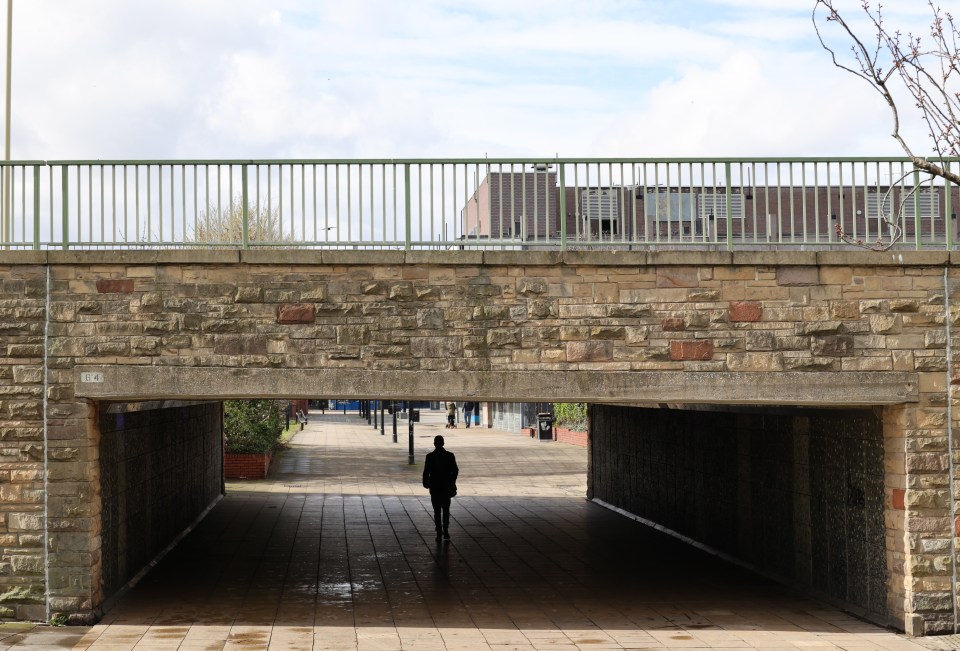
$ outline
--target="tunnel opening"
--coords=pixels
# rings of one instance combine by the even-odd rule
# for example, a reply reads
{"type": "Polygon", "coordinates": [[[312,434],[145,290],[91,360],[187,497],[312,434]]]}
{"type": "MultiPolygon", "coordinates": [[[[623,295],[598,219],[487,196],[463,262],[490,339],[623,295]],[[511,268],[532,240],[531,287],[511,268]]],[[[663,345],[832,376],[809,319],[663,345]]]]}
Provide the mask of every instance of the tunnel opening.
{"type": "Polygon", "coordinates": [[[595,405],[591,406],[591,490],[593,498],[719,552],[759,572],[823,598],[868,619],[889,624],[888,535],[884,506],[884,439],[882,409],[851,409],[719,407],[630,407],[595,405]]]}
{"type": "Polygon", "coordinates": [[[408,412],[399,411],[399,438],[393,443],[390,410],[337,409],[332,400],[322,415],[315,410],[296,447],[277,454],[269,483],[224,481],[222,402],[155,401],[99,404],[102,523],[102,579],[105,610],[112,609],[132,580],[154,585],[130,603],[178,582],[212,598],[222,590],[279,592],[278,603],[296,606],[290,621],[301,624],[322,611],[339,622],[359,608],[396,608],[406,590],[469,591],[446,573],[456,566],[490,586],[499,603],[522,608],[523,595],[563,593],[571,579],[592,593],[652,604],[660,603],[659,591],[682,575],[684,599],[696,594],[698,585],[723,585],[717,605],[744,588],[748,594],[787,594],[718,566],[664,544],[655,529],[668,530],[789,587],[801,589],[866,619],[889,625],[888,534],[884,521],[883,410],[699,405],[625,406],[590,404],[588,448],[576,460],[540,454],[552,445],[528,436],[522,426],[506,432],[493,427],[493,439],[477,447],[462,436],[483,437],[505,411],[495,403],[484,403],[480,428],[446,430],[444,402],[422,403],[414,437],[417,465],[407,465],[408,412]],[[431,503],[419,483],[420,462],[439,432],[468,470],[453,516],[456,532],[450,554],[432,547],[431,503]],[[647,534],[605,518],[602,527],[618,531],[613,538],[593,527],[598,520],[585,496],[652,526],[647,534]],[[649,557],[674,558],[688,568],[682,572],[649,564],[649,557]],[[336,441],[335,428],[355,429],[353,448],[336,441]],[[160,573],[144,573],[164,554],[171,558],[160,573]],[[441,572],[415,586],[424,572],[441,572]],[[293,531],[289,547],[278,536],[293,531]],[[569,525],[583,517],[580,532],[569,525]],[[395,585],[387,570],[403,577],[395,585]]]}

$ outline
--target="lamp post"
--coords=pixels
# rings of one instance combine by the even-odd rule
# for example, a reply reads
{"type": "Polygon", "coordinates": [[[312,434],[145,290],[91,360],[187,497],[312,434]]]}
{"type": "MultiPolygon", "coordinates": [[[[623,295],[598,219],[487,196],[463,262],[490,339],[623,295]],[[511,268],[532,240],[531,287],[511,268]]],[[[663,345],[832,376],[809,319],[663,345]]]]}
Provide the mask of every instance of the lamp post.
{"type": "MultiPolygon", "coordinates": [[[[13,0],[7,0],[6,68],[5,109],[4,161],[10,161],[11,109],[11,82],[12,60],[12,22],[13,0]]],[[[3,176],[3,195],[2,220],[0,220],[0,238],[6,245],[10,242],[12,231],[12,195],[10,183],[10,168],[5,166],[3,176]]]]}

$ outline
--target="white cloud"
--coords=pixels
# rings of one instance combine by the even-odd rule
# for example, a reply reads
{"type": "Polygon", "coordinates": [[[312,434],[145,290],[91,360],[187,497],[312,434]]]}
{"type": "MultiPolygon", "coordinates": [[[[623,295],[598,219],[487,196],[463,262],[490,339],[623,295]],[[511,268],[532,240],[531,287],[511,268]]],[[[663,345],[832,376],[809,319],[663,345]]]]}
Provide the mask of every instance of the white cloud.
{"type": "Polygon", "coordinates": [[[163,4],[106,0],[15,0],[13,154],[18,158],[331,157],[608,155],[660,156],[892,154],[886,111],[865,85],[835,70],[814,41],[807,0],[702,0],[669,7],[649,1],[511,0],[312,1],[304,0],[169,0],[163,4]]]}

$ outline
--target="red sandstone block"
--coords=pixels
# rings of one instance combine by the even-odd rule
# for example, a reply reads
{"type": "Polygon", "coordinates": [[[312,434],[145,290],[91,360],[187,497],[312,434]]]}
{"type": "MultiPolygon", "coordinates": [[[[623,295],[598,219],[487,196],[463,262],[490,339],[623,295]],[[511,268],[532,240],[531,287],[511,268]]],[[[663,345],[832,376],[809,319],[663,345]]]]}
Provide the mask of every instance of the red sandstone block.
{"type": "Polygon", "coordinates": [[[704,341],[687,340],[683,341],[672,341],[670,344],[670,356],[672,360],[677,361],[691,360],[700,361],[707,361],[712,359],[714,351],[714,345],[712,341],[704,341]]]}
{"type": "Polygon", "coordinates": [[[667,318],[662,320],[661,325],[663,331],[668,332],[685,331],[685,321],[681,318],[667,318]]]}
{"type": "Polygon", "coordinates": [[[311,304],[282,304],[278,307],[277,318],[277,323],[282,324],[311,324],[315,322],[315,306],[311,304]]]}
{"type": "Polygon", "coordinates": [[[96,281],[96,288],[99,293],[132,293],[134,289],[134,281],[131,279],[101,279],[96,281]]]}
{"type": "Polygon", "coordinates": [[[892,489],[892,508],[899,510],[905,510],[905,489],[892,489]]]}
{"type": "Polygon", "coordinates": [[[762,315],[762,306],[760,302],[746,301],[730,302],[729,311],[729,317],[731,322],[755,322],[760,320],[762,315]]]}

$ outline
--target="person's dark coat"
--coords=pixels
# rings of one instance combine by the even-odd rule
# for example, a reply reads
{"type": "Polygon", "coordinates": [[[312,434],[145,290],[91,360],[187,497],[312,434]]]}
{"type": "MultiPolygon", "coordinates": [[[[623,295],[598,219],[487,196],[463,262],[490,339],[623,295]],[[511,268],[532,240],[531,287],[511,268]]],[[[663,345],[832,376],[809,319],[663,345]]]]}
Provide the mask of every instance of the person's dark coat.
{"type": "Polygon", "coordinates": [[[423,474],[423,487],[429,489],[431,496],[444,497],[451,497],[456,495],[456,482],[459,471],[454,454],[441,447],[426,455],[423,474]]]}

